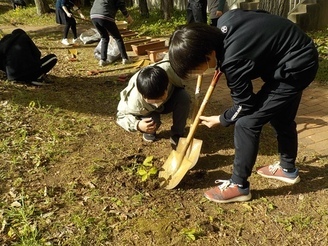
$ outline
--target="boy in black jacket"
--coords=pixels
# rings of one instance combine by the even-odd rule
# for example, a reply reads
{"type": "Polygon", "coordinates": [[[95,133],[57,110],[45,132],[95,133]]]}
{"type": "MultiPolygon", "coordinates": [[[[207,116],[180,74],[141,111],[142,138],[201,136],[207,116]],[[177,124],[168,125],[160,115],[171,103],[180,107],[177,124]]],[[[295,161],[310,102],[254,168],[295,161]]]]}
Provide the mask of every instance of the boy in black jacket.
{"type": "Polygon", "coordinates": [[[0,70],[5,72],[9,81],[18,81],[31,83],[37,85],[43,84],[43,76],[47,73],[54,67],[57,62],[57,58],[55,54],[50,54],[42,58],[41,57],[41,53],[29,36],[21,29],[15,29],[12,33],[4,36],[0,41],[0,70]]]}
{"type": "Polygon", "coordinates": [[[237,9],[225,13],[218,19],[217,28],[200,24],[182,26],[173,33],[170,40],[169,53],[171,66],[181,78],[186,78],[191,72],[202,73],[208,68],[218,66],[225,75],[234,105],[219,116],[200,117],[201,122],[209,127],[219,124],[226,126],[234,124],[234,135],[235,155],[232,175],[230,180],[217,180],[222,184],[205,192],[205,196],[210,200],[221,203],[251,200],[249,180],[258,153],[260,132],[266,123],[271,123],[277,134],[278,148],[280,156],[280,161],[268,166],[258,169],[257,173],[264,177],[278,180],[293,184],[300,181],[298,170],[295,166],[298,145],[295,119],[303,90],[314,80],[318,67],[318,53],[312,40],[292,22],[287,19],[261,11],[245,11],[237,9]],[[260,77],[264,83],[260,91],[255,94],[253,91],[252,80],[260,77]]]}

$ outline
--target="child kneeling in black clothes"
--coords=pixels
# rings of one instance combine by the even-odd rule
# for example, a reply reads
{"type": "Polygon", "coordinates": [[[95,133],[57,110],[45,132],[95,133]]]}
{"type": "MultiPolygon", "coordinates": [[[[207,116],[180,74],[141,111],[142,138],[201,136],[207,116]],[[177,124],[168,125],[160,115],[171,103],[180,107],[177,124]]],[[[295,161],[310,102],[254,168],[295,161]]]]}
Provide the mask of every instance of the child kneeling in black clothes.
{"type": "Polygon", "coordinates": [[[55,66],[57,62],[57,58],[55,54],[49,54],[41,59],[41,53],[30,37],[28,36],[24,30],[20,29],[15,29],[12,33],[4,36],[0,41],[0,70],[5,71],[8,81],[17,81],[30,83],[36,85],[40,85],[44,84],[44,76],[55,66]]]}

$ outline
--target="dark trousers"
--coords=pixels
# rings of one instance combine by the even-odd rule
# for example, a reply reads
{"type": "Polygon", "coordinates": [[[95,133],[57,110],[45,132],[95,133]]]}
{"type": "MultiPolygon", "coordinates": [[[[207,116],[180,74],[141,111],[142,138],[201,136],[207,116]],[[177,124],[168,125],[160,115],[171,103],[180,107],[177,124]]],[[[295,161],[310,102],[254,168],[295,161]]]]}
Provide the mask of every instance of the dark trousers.
{"type": "Polygon", "coordinates": [[[210,19],[210,26],[212,26],[217,27],[217,23],[219,18],[212,18],[214,19],[210,19]]]}
{"type": "Polygon", "coordinates": [[[122,59],[128,59],[128,55],[127,55],[123,39],[115,22],[97,18],[93,18],[92,21],[94,25],[100,34],[101,36],[101,59],[103,60],[107,60],[107,52],[109,40],[109,35],[111,35],[117,43],[119,51],[120,51],[122,59]]]}
{"type": "Polygon", "coordinates": [[[42,76],[46,74],[55,66],[57,62],[57,58],[55,54],[49,54],[42,58],[41,59],[41,65],[39,73],[37,78],[41,78],[42,76]]]}
{"type": "Polygon", "coordinates": [[[50,54],[40,59],[40,67],[35,70],[31,71],[30,70],[28,74],[24,73],[26,74],[22,77],[15,79],[18,81],[28,81],[26,82],[34,81],[40,79],[46,74],[55,66],[57,62],[57,58],[55,54],[50,54]]]}
{"type": "Polygon", "coordinates": [[[266,123],[270,123],[275,130],[278,144],[278,151],[280,155],[280,165],[284,168],[294,168],[297,155],[298,144],[298,140],[295,119],[301,99],[303,89],[312,81],[312,79],[305,82],[295,81],[291,84],[281,83],[278,81],[264,84],[261,89],[256,95],[258,104],[254,113],[242,117],[236,121],[234,129],[234,135],[235,155],[233,172],[232,177],[233,182],[240,184],[247,185],[247,180],[251,173],[257,157],[259,146],[259,140],[262,128],[266,123]]]}
{"type": "Polygon", "coordinates": [[[190,0],[188,1],[187,10],[187,23],[195,23],[193,22],[200,23],[207,23],[207,0],[190,0]]]}
{"type": "Polygon", "coordinates": [[[65,38],[65,40],[68,36],[69,30],[71,29],[73,34],[73,38],[76,39],[77,37],[77,32],[76,21],[74,17],[73,16],[71,17],[67,17],[66,15],[66,23],[64,29],[63,38],[65,38]]]}
{"type": "Polygon", "coordinates": [[[157,123],[157,129],[161,125],[160,114],[167,114],[172,112],[173,123],[171,127],[171,136],[177,135],[181,137],[184,136],[185,128],[187,119],[189,115],[190,108],[191,102],[190,96],[185,89],[175,87],[173,92],[169,100],[163,104],[164,108],[160,113],[155,111],[146,117],[151,117],[157,123]]]}

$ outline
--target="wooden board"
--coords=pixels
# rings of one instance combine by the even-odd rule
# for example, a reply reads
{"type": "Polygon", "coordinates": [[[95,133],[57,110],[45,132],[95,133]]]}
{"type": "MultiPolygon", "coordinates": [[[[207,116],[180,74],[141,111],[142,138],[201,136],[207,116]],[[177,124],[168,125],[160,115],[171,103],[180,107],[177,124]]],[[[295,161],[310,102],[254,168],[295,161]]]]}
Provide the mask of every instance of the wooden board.
{"type": "Polygon", "coordinates": [[[143,43],[151,40],[151,37],[143,37],[139,38],[136,38],[128,40],[124,40],[124,44],[125,44],[126,51],[132,51],[132,49],[131,45],[133,45],[143,43]]]}
{"type": "Polygon", "coordinates": [[[165,47],[155,48],[150,50],[146,50],[147,54],[148,54],[149,58],[152,62],[156,62],[162,60],[165,55],[168,51],[168,47],[166,45],[165,47]]]}
{"type": "Polygon", "coordinates": [[[145,50],[149,50],[159,48],[164,48],[165,46],[165,40],[153,40],[155,41],[150,41],[145,43],[137,44],[133,44],[131,45],[132,49],[138,56],[141,55],[147,55],[147,51],[145,50]]]}

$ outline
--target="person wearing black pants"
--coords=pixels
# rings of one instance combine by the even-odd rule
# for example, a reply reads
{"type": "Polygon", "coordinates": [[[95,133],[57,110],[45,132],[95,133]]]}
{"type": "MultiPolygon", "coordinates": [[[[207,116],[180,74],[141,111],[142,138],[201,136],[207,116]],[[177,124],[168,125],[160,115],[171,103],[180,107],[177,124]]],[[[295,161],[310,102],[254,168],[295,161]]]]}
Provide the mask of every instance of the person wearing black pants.
{"type": "Polygon", "coordinates": [[[123,0],[95,0],[92,7],[90,11],[90,17],[94,25],[97,29],[100,34],[101,38],[101,59],[99,62],[99,66],[105,66],[110,63],[107,59],[107,52],[109,40],[109,34],[115,39],[122,58],[122,64],[126,64],[130,63],[130,61],[126,51],[123,39],[115,22],[115,18],[119,9],[127,20],[128,23],[132,23],[133,21],[126,8],[125,1],[123,0]]]}
{"type": "Polygon", "coordinates": [[[73,11],[77,11],[81,18],[85,20],[85,16],[84,16],[79,8],[80,2],[79,0],[57,0],[56,3],[56,23],[60,24],[61,25],[65,25],[63,32],[63,38],[61,41],[62,44],[67,46],[70,45],[67,38],[68,36],[69,30],[71,29],[73,34],[73,38],[72,42],[73,44],[77,42],[78,40],[77,31],[77,27],[76,21],[72,12],[73,11]]]}
{"type": "Polygon", "coordinates": [[[41,58],[41,53],[33,41],[27,34],[24,30],[20,29],[15,29],[12,33],[4,36],[0,41],[0,69],[6,72],[7,79],[10,81],[16,81],[32,83],[32,84],[39,85],[45,84],[44,77],[57,63],[57,58],[55,54],[49,54],[41,58]]]}
{"type": "Polygon", "coordinates": [[[210,21],[210,25],[215,27],[217,26],[217,22],[220,17],[226,10],[225,8],[229,8],[226,5],[226,0],[208,0],[208,8],[210,21]]]}
{"type": "Polygon", "coordinates": [[[164,56],[163,60],[142,69],[132,76],[127,86],[120,93],[120,101],[117,107],[117,124],[127,131],[132,132],[138,131],[142,133],[144,141],[153,142],[157,140],[157,133],[161,124],[161,115],[164,114],[172,113],[172,121],[170,141],[174,149],[177,146],[179,139],[184,136],[187,119],[189,115],[191,100],[190,96],[185,89],[184,81],[176,75],[170,66],[168,54],[164,56]]]}
{"type": "Polygon", "coordinates": [[[207,0],[188,0],[187,11],[187,23],[207,23],[207,0]]]}
{"type": "Polygon", "coordinates": [[[219,185],[205,192],[205,197],[212,201],[220,203],[247,201],[251,199],[250,184],[248,180],[255,164],[258,152],[260,135],[263,127],[266,123],[270,123],[276,131],[280,160],[272,164],[259,168],[256,172],[263,177],[282,181],[291,184],[300,182],[299,172],[295,164],[298,146],[296,124],[295,119],[301,99],[303,91],[315,78],[318,67],[318,53],[312,39],[297,26],[288,19],[270,14],[264,11],[245,11],[237,9],[226,12],[218,20],[217,27],[196,23],[179,27],[171,37],[169,47],[170,62],[173,69],[181,78],[185,78],[191,73],[202,73],[210,67],[215,67],[225,74],[233,102],[233,106],[224,111],[221,115],[200,117],[201,123],[209,127],[219,124],[223,126],[234,125],[234,137],[235,155],[232,174],[229,180],[216,180],[219,185]],[[253,91],[252,79],[261,78],[264,83],[261,89],[257,93],[253,91]]]}

